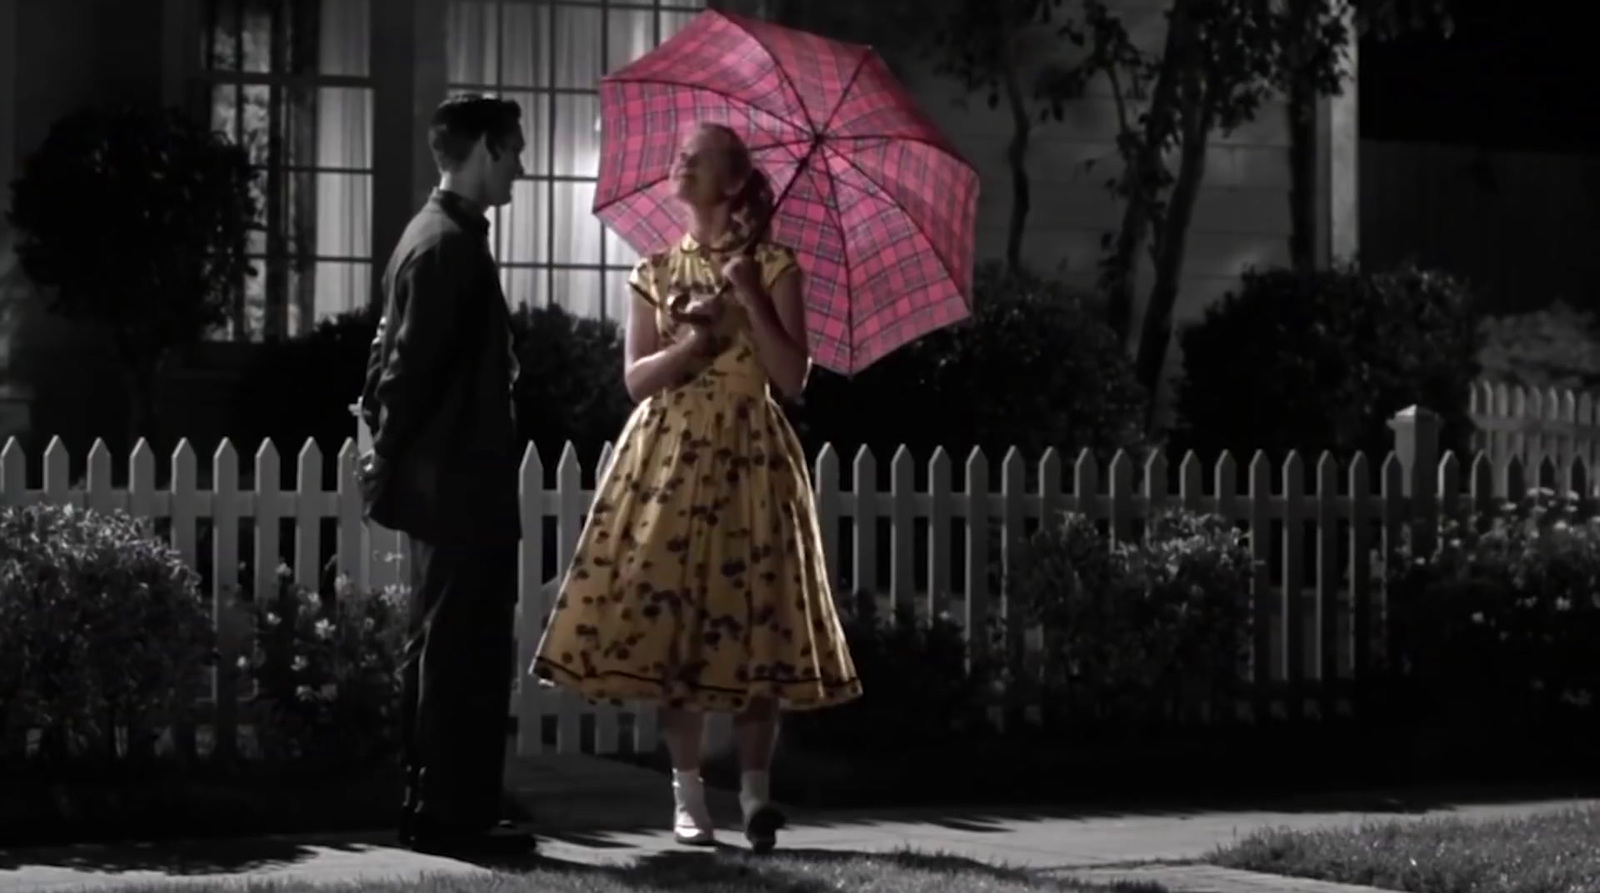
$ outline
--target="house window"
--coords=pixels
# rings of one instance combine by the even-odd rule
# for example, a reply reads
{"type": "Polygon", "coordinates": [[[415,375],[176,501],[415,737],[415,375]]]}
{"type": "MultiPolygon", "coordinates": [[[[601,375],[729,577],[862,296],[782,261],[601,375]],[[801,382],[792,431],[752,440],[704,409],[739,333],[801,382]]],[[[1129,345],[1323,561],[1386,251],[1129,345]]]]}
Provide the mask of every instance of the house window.
{"type": "Polygon", "coordinates": [[[257,171],[257,197],[260,208],[250,247],[257,272],[234,299],[226,338],[255,340],[304,334],[319,320],[368,306],[372,266],[371,225],[373,90],[369,61],[369,0],[204,0],[202,73],[212,125],[246,148],[257,171]]]}
{"type": "Polygon", "coordinates": [[[528,175],[516,184],[512,203],[491,215],[493,244],[510,304],[539,307],[557,303],[576,315],[624,320],[628,294],[625,276],[638,257],[628,245],[606,230],[592,212],[600,146],[598,84],[602,75],[637,59],[688,23],[705,7],[704,0],[450,0],[447,34],[447,85],[451,92],[472,91],[495,93],[521,103],[529,146],[523,159],[528,175]]]}

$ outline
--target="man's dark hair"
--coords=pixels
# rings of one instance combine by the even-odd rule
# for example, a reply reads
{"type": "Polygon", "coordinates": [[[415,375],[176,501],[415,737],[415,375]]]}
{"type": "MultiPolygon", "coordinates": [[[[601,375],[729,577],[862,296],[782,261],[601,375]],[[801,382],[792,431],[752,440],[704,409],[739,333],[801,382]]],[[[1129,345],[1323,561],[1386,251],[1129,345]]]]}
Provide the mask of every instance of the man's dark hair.
{"type": "Polygon", "coordinates": [[[516,101],[474,93],[450,96],[437,107],[432,119],[429,136],[429,144],[437,165],[443,170],[455,170],[466,160],[479,140],[484,139],[491,152],[496,154],[510,143],[521,121],[522,109],[516,101]]]}

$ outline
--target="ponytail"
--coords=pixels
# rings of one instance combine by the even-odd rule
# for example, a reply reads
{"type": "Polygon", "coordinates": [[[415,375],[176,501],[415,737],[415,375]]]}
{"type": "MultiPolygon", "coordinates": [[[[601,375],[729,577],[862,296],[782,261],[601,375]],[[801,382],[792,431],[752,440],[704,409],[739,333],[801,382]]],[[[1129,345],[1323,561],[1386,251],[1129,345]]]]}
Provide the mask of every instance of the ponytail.
{"type": "Polygon", "coordinates": [[[735,215],[742,217],[744,224],[752,229],[766,224],[774,210],[775,194],[770,179],[765,172],[751,164],[744,185],[733,202],[733,211],[735,215]]]}

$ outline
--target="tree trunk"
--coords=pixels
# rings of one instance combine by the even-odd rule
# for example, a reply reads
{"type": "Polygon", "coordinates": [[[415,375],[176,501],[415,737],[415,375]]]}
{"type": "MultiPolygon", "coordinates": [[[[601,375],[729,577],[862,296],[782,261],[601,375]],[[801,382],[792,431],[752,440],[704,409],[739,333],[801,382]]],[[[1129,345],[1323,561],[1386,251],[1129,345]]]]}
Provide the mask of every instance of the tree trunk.
{"type": "MultiPolygon", "coordinates": [[[[1150,104],[1144,117],[1144,133],[1131,158],[1125,156],[1124,184],[1127,194],[1123,217],[1115,238],[1112,253],[1103,264],[1101,284],[1107,300],[1107,322],[1129,350],[1133,349],[1134,270],[1139,251],[1146,244],[1160,187],[1150,185],[1163,166],[1163,142],[1175,119],[1180,55],[1189,43],[1188,2],[1178,0],[1172,8],[1163,49],[1163,63],[1151,92],[1150,104]]],[[[1136,136],[1126,133],[1124,140],[1136,136]]]]}
{"type": "Polygon", "coordinates": [[[1012,202],[1007,232],[1006,261],[1009,270],[1014,273],[1022,270],[1022,252],[1027,220],[1031,210],[1031,186],[1027,163],[1032,127],[1032,119],[1027,106],[1027,99],[1022,89],[1020,75],[1012,58],[1008,57],[1004,63],[1004,86],[1013,121],[1013,131],[1007,152],[1012,181],[1012,202]]]}
{"type": "Polygon", "coordinates": [[[1202,96],[1197,111],[1198,119],[1187,128],[1182,147],[1179,170],[1170,197],[1170,204],[1161,223],[1155,258],[1155,276],[1144,316],[1135,366],[1138,380],[1147,390],[1147,429],[1153,423],[1164,369],[1172,334],[1172,321],[1186,250],[1187,236],[1200,186],[1203,181],[1209,137],[1214,121],[1208,97],[1202,96]]]}
{"type": "Polygon", "coordinates": [[[1291,180],[1289,194],[1291,220],[1290,247],[1291,266],[1299,272],[1309,272],[1316,267],[1316,194],[1317,190],[1316,149],[1316,112],[1318,96],[1315,84],[1309,83],[1301,68],[1306,49],[1318,39],[1315,28],[1318,5],[1314,0],[1291,0],[1289,11],[1291,40],[1297,42],[1288,61],[1291,76],[1286,98],[1286,120],[1289,138],[1289,160],[1291,180]]]}
{"type": "Polygon", "coordinates": [[[1316,235],[1318,230],[1316,216],[1317,171],[1316,166],[1316,93],[1311,87],[1297,83],[1289,92],[1286,112],[1289,135],[1289,159],[1291,179],[1289,197],[1291,217],[1290,246],[1291,265],[1297,271],[1310,273],[1316,266],[1316,235]]]}

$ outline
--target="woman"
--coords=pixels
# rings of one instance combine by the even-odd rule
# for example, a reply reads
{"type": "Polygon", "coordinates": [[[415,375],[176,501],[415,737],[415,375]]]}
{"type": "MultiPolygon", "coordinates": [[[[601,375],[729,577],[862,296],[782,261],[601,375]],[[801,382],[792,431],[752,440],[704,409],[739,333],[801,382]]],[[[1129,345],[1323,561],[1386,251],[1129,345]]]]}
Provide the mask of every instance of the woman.
{"type": "Polygon", "coordinates": [[[677,196],[690,211],[690,229],[676,247],[641,261],[630,274],[633,299],[626,336],[625,382],[638,406],[620,436],[532,666],[534,675],[596,701],[651,700],[662,704],[661,728],[672,758],[676,840],[687,845],[711,845],[716,841],[699,769],[705,711],[734,713],[745,835],[755,851],[771,850],[785,818],[769,802],[768,782],[780,711],[822,708],[858,698],[862,690],[833,605],[803,451],[768,388],[793,397],[802,391],[810,368],[799,270],[792,250],[764,241],[749,250],[748,235],[772,209],[772,188],[737,135],[722,125],[704,124],[686,141],[673,173],[677,196]]]}

